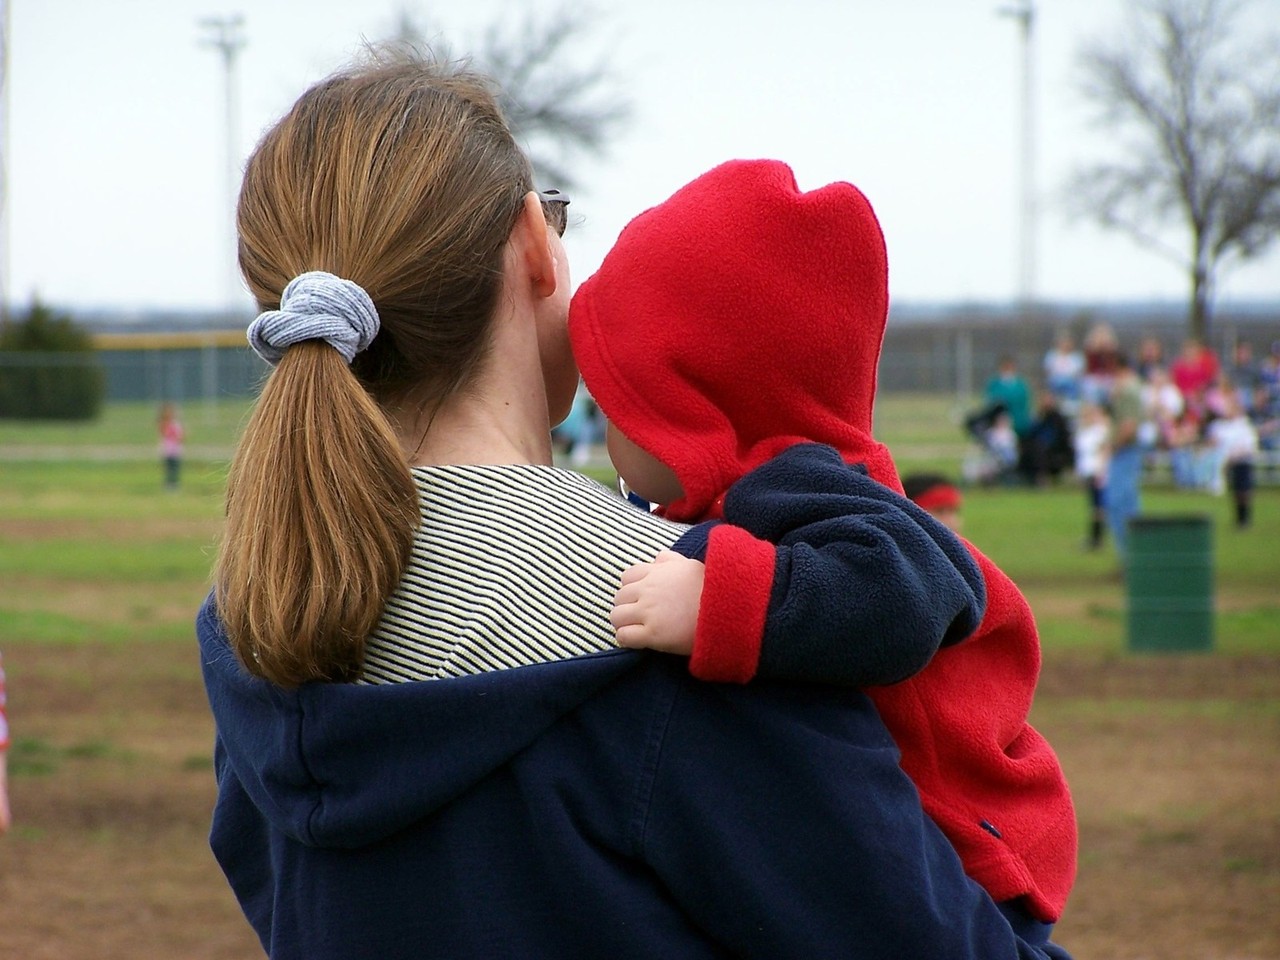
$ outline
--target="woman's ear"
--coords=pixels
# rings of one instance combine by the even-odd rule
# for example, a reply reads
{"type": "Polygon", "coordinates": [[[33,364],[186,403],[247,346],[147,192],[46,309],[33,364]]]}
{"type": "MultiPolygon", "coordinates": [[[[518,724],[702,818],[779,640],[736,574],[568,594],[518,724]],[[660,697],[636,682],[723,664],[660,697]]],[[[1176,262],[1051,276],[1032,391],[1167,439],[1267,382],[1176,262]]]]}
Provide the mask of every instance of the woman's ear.
{"type": "Polygon", "coordinates": [[[551,243],[550,234],[538,194],[531,191],[525,195],[517,228],[524,236],[523,248],[521,252],[523,263],[536,294],[541,297],[549,297],[555,293],[558,285],[556,256],[551,243]]]}

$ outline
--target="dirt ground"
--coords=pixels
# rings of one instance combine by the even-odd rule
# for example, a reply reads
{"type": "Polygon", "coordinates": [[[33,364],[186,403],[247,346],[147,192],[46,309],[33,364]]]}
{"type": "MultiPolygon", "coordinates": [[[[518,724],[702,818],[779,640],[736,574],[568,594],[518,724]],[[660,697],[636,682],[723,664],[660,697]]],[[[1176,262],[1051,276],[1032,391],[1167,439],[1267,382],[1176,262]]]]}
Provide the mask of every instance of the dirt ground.
{"type": "MultiPolygon", "coordinates": [[[[194,646],[157,643],[68,646],[7,644],[4,652],[11,679],[11,720],[19,741],[11,757],[15,830],[0,842],[0,957],[18,960],[116,960],[144,958],[229,960],[262,956],[207,849],[206,834],[214,792],[210,766],[211,726],[198,677],[194,646]]],[[[1280,948],[1280,658],[1179,657],[1095,661],[1059,656],[1046,663],[1035,719],[1062,756],[1078,804],[1082,838],[1079,881],[1056,938],[1080,960],[1275,960],[1280,948]]]]}

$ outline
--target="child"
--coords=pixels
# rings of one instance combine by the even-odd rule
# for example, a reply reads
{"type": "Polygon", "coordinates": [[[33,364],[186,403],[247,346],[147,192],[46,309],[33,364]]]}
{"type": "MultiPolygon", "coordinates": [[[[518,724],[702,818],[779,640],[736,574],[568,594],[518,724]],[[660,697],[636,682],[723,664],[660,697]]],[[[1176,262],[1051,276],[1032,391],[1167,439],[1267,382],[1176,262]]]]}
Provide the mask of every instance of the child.
{"type": "Polygon", "coordinates": [[[1019,456],[1019,442],[1012,417],[1006,412],[997,413],[985,436],[986,444],[998,463],[998,476],[1007,481],[1013,477],[1019,456]]]}
{"type": "Polygon", "coordinates": [[[163,403],[160,409],[157,424],[161,457],[164,470],[165,485],[168,490],[177,490],[179,483],[181,459],[183,450],[184,430],[172,403],[163,403]]]}
{"type": "Polygon", "coordinates": [[[1208,438],[1216,448],[1222,468],[1226,474],[1226,485],[1233,497],[1235,512],[1235,523],[1238,529],[1247,529],[1251,522],[1251,504],[1254,485],[1254,464],[1260,449],[1257,429],[1247,415],[1236,393],[1228,390],[1223,399],[1223,415],[1208,425],[1208,438]]]}
{"type": "Polygon", "coordinates": [[[1104,492],[1106,484],[1106,464],[1110,423],[1106,412],[1098,404],[1086,403],[1080,407],[1078,425],[1073,440],[1075,451],[1075,472],[1081,479],[1088,499],[1090,523],[1087,544],[1088,549],[1097,551],[1101,547],[1105,528],[1106,514],[1104,499],[1104,492]]]}
{"type": "MultiPolygon", "coordinates": [[[[692,528],[676,548],[706,566],[667,555],[627,572],[614,615],[621,644],[659,646],[645,626],[651,614],[696,616],[689,669],[704,679],[744,681],[757,674],[793,679],[845,679],[872,635],[817,629],[812,620],[876,600],[841,575],[848,570],[809,563],[804,531],[840,515],[868,479],[896,495],[902,490],[889,451],[871,437],[876,370],[887,311],[887,261],[880,227],[863,194],[846,182],[801,194],[788,167],[772,161],[732,161],[712,170],[628,224],[596,274],[581,285],[570,307],[570,337],[585,380],[608,422],[606,441],[619,473],[639,495],[660,502],[667,518],[688,522],[724,519],[692,528]]],[[[987,605],[984,621],[967,640],[941,650],[919,674],[901,683],[869,690],[901,751],[903,767],[917,784],[926,809],[951,840],[967,869],[1007,909],[1048,923],[1058,919],[1074,878],[1076,831],[1070,796],[1053,750],[1026,722],[1041,658],[1030,608],[1012,582],[980,552],[968,546],[984,577],[987,605]]]]}
{"type": "Polygon", "coordinates": [[[962,517],[961,512],[963,499],[959,489],[942,475],[931,473],[920,473],[905,477],[902,481],[905,495],[954,532],[960,533],[962,529],[962,517]]]}

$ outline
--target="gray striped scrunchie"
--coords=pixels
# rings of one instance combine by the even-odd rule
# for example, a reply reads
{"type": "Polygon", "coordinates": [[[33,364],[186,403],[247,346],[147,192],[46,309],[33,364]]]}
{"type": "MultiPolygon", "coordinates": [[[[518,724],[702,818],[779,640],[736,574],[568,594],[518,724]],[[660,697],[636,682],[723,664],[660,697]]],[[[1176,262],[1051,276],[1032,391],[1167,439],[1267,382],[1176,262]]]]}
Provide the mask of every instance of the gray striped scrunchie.
{"type": "Polygon", "coordinates": [[[351,363],[355,355],[368,347],[379,331],[380,323],[374,303],[365,290],[357,284],[323,271],[310,271],[296,277],[284,288],[278,310],[262,312],[250,325],[247,334],[250,345],[261,358],[273,366],[278,364],[288,346],[307,340],[320,339],[327,341],[351,363]]]}

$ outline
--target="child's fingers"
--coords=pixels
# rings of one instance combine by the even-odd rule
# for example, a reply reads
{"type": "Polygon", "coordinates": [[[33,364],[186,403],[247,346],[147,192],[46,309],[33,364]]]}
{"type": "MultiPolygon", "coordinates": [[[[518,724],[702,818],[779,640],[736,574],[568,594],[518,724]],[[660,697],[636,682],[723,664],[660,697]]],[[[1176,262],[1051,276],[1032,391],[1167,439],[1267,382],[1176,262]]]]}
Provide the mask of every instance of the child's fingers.
{"type": "Polygon", "coordinates": [[[658,553],[653,562],[654,564],[669,562],[675,560],[685,559],[682,554],[668,549],[663,549],[658,553]]]}
{"type": "Polygon", "coordinates": [[[638,603],[617,603],[610,612],[609,617],[611,625],[616,629],[640,623],[642,619],[638,603]]]}
{"type": "Polygon", "coordinates": [[[654,563],[639,563],[631,566],[623,571],[620,582],[623,586],[636,582],[646,576],[650,571],[654,563]]]}
{"type": "Polygon", "coordinates": [[[641,649],[647,647],[647,634],[642,624],[632,624],[620,627],[616,631],[616,641],[619,647],[631,649],[641,649]]]}
{"type": "Polygon", "coordinates": [[[613,601],[615,607],[623,605],[632,605],[638,602],[641,598],[641,585],[637,582],[633,582],[622,585],[615,594],[613,601]]]}

